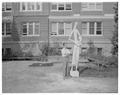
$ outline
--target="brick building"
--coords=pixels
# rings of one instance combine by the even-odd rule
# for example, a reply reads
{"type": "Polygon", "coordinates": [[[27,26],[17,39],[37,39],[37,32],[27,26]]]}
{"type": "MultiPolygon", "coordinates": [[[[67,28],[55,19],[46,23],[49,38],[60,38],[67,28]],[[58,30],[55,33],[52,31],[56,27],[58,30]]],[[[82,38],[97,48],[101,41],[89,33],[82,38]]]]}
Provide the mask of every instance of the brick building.
{"type": "Polygon", "coordinates": [[[83,40],[82,41],[82,50],[87,50],[88,48],[88,42],[91,41],[93,42],[96,48],[96,53],[100,53],[107,56],[111,55],[111,51],[112,45],[110,40],[112,37],[112,32],[114,29],[114,12],[113,7],[115,3],[116,2],[101,2],[95,3],[97,2],[85,3],[80,2],[76,3],[52,3],[43,2],[45,3],[33,2],[27,2],[21,3],[23,2],[5,3],[6,2],[2,3],[2,49],[3,55],[12,53],[16,53],[20,55],[24,53],[30,53],[34,56],[41,54],[40,48],[44,45],[42,44],[49,43],[49,47],[53,47],[57,44],[55,43],[59,44],[59,48],[62,48],[62,43],[64,42],[66,43],[68,48],[71,49],[73,48],[73,43],[71,43],[68,39],[74,25],[74,22],[78,22],[78,26],[77,27],[80,32],[82,35],[83,40]]]}

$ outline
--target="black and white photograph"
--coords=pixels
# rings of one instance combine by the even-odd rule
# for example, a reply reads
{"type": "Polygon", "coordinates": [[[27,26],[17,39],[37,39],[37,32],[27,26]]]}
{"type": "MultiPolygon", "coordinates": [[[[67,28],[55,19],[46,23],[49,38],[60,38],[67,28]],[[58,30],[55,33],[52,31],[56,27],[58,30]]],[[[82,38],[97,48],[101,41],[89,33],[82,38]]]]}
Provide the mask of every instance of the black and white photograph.
{"type": "Polygon", "coordinates": [[[86,2],[78,1],[76,2],[67,0],[59,1],[52,1],[45,2],[40,0],[38,1],[28,1],[24,0],[24,2],[16,1],[17,2],[4,1],[2,0],[1,5],[1,35],[2,39],[1,48],[1,60],[2,73],[1,77],[2,85],[2,93],[65,93],[118,93],[118,30],[118,12],[119,2],[115,1],[101,2],[91,2],[86,0],[86,2]]]}

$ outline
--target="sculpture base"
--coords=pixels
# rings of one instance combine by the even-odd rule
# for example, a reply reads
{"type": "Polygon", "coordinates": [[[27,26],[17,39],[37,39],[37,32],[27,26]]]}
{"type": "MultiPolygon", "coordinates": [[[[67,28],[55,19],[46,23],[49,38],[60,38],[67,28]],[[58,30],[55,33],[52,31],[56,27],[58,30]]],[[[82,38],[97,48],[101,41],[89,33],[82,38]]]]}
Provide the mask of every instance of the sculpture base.
{"type": "Polygon", "coordinates": [[[73,77],[79,77],[79,71],[77,70],[77,66],[71,66],[70,75],[73,77]]]}

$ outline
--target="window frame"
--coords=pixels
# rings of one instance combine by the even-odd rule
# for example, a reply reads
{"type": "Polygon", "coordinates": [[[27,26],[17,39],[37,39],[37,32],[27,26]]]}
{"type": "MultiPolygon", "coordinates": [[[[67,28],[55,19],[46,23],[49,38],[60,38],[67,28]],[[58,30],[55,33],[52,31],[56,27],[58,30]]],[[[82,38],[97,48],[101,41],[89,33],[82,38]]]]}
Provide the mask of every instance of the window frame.
{"type": "MultiPolygon", "coordinates": [[[[2,37],[11,37],[12,33],[12,23],[10,22],[6,22],[4,23],[3,21],[2,25],[4,26],[4,31],[1,32],[5,34],[3,35],[2,33],[2,37]],[[10,34],[7,34],[7,28],[6,27],[7,23],[10,23],[10,34]]],[[[3,30],[3,29],[2,28],[2,30],[3,30]]]]}
{"type": "Polygon", "coordinates": [[[3,4],[2,7],[2,12],[8,12],[12,12],[12,3],[10,2],[3,2],[5,3],[1,3],[3,4]],[[11,5],[11,10],[7,10],[7,3],[10,3],[11,5]],[[4,7],[4,11],[3,10],[4,7]]]}
{"type": "Polygon", "coordinates": [[[51,8],[50,8],[52,12],[56,11],[57,12],[70,11],[72,11],[72,3],[51,3],[51,8]],[[59,10],[59,4],[64,4],[64,10],[59,10]],[[66,4],[70,4],[71,6],[71,10],[66,10],[66,4]],[[53,10],[52,7],[53,4],[56,4],[57,8],[56,10],[53,10]]]}
{"type": "Polygon", "coordinates": [[[39,34],[35,34],[35,24],[38,23],[39,23],[39,33],[40,31],[40,22],[25,22],[27,23],[22,23],[22,36],[40,36],[40,32],[39,34]],[[25,35],[23,35],[23,24],[26,24],[27,26],[27,34],[25,35]],[[33,30],[32,29],[32,34],[29,34],[29,25],[32,24],[33,30]]]}
{"type": "Polygon", "coordinates": [[[84,11],[103,11],[103,3],[101,2],[92,2],[86,3],[88,2],[85,2],[81,3],[81,10],[84,11]],[[91,9],[90,8],[90,3],[94,3],[95,8],[91,9]],[[101,3],[101,9],[97,9],[97,4],[100,3],[101,3]],[[82,7],[84,3],[85,4],[87,5],[87,8],[84,8],[82,7]]]}
{"type": "MultiPolygon", "coordinates": [[[[101,21],[83,21],[82,23],[86,22],[85,23],[87,24],[87,29],[86,34],[83,35],[82,33],[82,36],[103,36],[103,22],[101,21]],[[90,22],[94,22],[94,34],[90,34],[90,29],[89,31],[90,26],[90,22]],[[97,24],[96,26],[97,22],[101,22],[101,34],[97,34],[97,24]]],[[[81,27],[81,29],[82,29],[82,28],[81,27]]]]}
{"type": "MultiPolygon", "coordinates": [[[[66,23],[70,23],[71,24],[71,29],[72,29],[72,22],[69,21],[69,22],[51,22],[51,23],[56,23],[57,27],[56,35],[52,35],[53,31],[52,31],[52,24],[51,24],[51,34],[50,34],[51,36],[70,36],[71,33],[69,35],[66,35],[65,31],[66,32],[66,23]],[[59,23],[63,23],[64,33],[63,35],[59,35],[58,31],[59,31],[59,23]]],[[[71,32],[72,32],[72,31],[71,32]]]]}
{"type": "Polygon", "coordinates": [[[40,7],[40,10],[37,10],[37,6],[38,2],[22,2],[20,4],[20,12],[37,12],[42,11],[42,6],[43,6],[42,2],[39,3],[40,7]],[[28,4],[32,4],[30,3],[35,3],[33,4],[34,6],[34,10],[28,10],[28,4]],[[21,9],[23,8],[23,3],[25,4],[25,10],[21,9]]]}

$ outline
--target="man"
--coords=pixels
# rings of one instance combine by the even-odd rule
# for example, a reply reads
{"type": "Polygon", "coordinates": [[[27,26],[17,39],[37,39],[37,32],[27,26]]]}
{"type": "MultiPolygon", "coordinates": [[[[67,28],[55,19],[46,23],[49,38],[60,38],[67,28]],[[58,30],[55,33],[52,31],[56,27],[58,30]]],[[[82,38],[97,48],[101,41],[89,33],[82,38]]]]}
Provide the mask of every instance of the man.
{"type": "Polygon", "coordinates": [[[63,65],[63,76],[65,80],[65,77],[67,77],[71,74],[69,74],[70,69],[69,71],[70,67],[69,69],[69,61],[68,63],[69,59],[70,52],[66,47],[64,42],[63,45],[63,49],[61,51],[63,59],[64,58],[63,62],[64,60],[63,65]]]}

